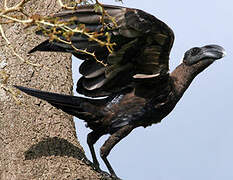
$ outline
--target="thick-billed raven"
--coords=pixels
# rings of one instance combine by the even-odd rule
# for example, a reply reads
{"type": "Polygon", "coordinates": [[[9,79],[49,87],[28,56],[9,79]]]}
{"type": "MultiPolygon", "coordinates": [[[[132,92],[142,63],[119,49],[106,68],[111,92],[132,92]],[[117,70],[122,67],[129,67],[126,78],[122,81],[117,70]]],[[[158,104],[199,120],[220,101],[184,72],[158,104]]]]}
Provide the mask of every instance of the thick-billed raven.
{"type": "MultiPolygon", "coordinates": [[[[105,134],[111,134],[100,150],[100,155],[112,176],[116,175],[107,158],[111,150],[121,139],[125,137],[134,129],[141,126],[146,127],[159,122],[171,112],[186,90],[194,78],[201,72],[216,60],[222,58],[225,54],[225,50],[221,47],[217,45],[209,45],[202,47],[196,47],[192,48],[185,53],[182,63],[171,73],[169,73],[169,57],[174,39],[173,31],[164,23],[155,17],[141,10],[117,6],[103,5],[109,16],[113,17],[117,26],[108,18],[104,19],[106,27],[101,23],[102,13],[94,10],[93,5],[79,6],[76,10],[68,10],[54,15],[59,21],[66,22],[72,21],[69,27],[74,28],[80,24],[85,24],[86,29],[91,32],[100,32],[107,33],[111,38],[111,42],[116,44],[113,48],[113,52],[110,52],[106,46],[101,46],[97,41],[92,41],[84,34],[75,33],[69,38],[73,46],[58,40],[46,40],[31,50],[30,53],[37,51],[48,51],[67,52],[71,53],[80,59],[84,60],[79,69],[82,76],[77,83],[77,92],[93,98],[87,98],[64,95],[17,86],[16,87],[22,91],[30,95],[44,100],[56,107],[87,122],[87,126],[93,130],[88,134],[87,140],[92,156],[95,167],[99,169],[99,164],[93,146],[99,138],[105,134]],[[94,57],[84,53],[78,52],[75,48],[91,52],[95,52],[96,57],[104,63],[98,63],[94,57]],[[101,99],[95,99],[95,97],[104,97],[101,99]]],[[[106,38],[104,35],[97,38],[102,39],[106,38]]]]}

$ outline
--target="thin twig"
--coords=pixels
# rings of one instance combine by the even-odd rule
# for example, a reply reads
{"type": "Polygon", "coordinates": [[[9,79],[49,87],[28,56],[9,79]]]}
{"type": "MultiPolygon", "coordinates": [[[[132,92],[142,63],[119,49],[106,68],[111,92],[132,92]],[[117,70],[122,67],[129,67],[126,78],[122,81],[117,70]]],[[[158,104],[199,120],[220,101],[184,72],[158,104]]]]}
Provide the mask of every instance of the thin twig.
{"type": "Polygon", "coordinates": [[[1,24],[0,25],[0,32],[2,36],[7,43],[8,46],[10,43],[5,34],[3,28],[1,24]]]}
{"type": "Polygon", "coordinates": [[[57,40],[64,43],[69,45],[76,51],[82,53],[87,54],[93,57],[96,61],[104,66],[106,66],[108,65],[99,60],[98,59],[93,51],[92,53],[88,51],[85,49],[86,50],[79,49],[74,46],[71,41],[62,40],[61,38],[57,37],[56,38],[57,40]]]}
{"type": "Polygon", "coordinates": [[[18,104],[21,104],[21,102],[17,97],[18,93],[14,91],[15,90],[11,87],[9,88],[4,84],[0,84],[0,88],[1,88],[10,93],[12,96],[16,103],[16,104],[20,105],[18,104]]]}
{"type": "Polygon", "coordinates": [[[8,16],[4,14],[1,15],[0,13],[0,17],[2,17],[13,21],[19,23],[25,24],[29,24],[33,22],[33,19],[29,19],[23,20],[19,19],[9,16],[8,16]]]}
{"type": "Polygon", "coordinates": [[[0,23],[0,33],[1,35],[7,43],[8,47],[12,50],[13,54],[17,57],[22,61],[27,64],[37,67],[41,67],[43,66],[39,64],[35,64],[27,60],[26,60],[20,56],[20,55],[16,53],[13,47],[12,47],[10,42],[6,36],[2,26],[0,23]]]}
{"type": "Polygon", "coordinates": [[[9,76],[4,70],[1,70],[0,73],[0,77],[2,80],[0,82],[0,88],[3,89],[11,94],[13,98],[16,102],[18,104],[20,104],[21,103],[19,99],[17,97],[18,93],[15,91],[14,90],[12,87],[7,87],[7,83],[9,76]]]}
{"type": "MultiPolygon", "coordinates": [[[[42,67],[43,65],[33,63],[27,60],[26,60],[17,53],[11,43],[7,37],[3,28],[3,24],[18,23],[31,27],[35,25],[41,29],[39,30],[44,30],[44,35],[50,36],[50,40],[56,40],[69,45],[77,52],[89,55],[95,59],[95,61],[103,65],[104,66],[108,66],[104,62],[100,60],[96,57],[95,52],[90,52],[86,49],[79,49],[73,44],[71,40],[71,36],[75,34],[75,33],[84,35],[91,41],[97,42],[100,46],[104,46],[108,49],[109,53],[113,53],[113,48],[116,44],[111,42],[111,35],[103,31],[105,28],[112,29],[105,23],[105,19],[112,21],[113,25],[117,28],[117,24],[114,17],[110,16],[104,8],[103,4],[96,0],[96,5],[99,6],[102,15],[100,20],[101,20],[103,26],[101,32],[88,32],[84,25],[78,25],[75,29],[70,28],[68,22],[56,21],[56,19],[52,20],[44,17],[40,17],[39,15],[30,15],[25,12],[24,11],[25,4],[32,0],[22,0],[13,6],[8,8],[8,0],[3,0],[3,9],[0,9],[0,34],[6,42],[7,46],[12,52],[12,54],[25,63],[37,67],[42,67]],[[100,40],[99,37],[105,37],[107,40],[100,40]],[[16,15],[11,15],[10,12],[16,12],[16,15]],[[58,37],[59,36],[65,37],[65,40],[58,37]]],[[[0,76],[2,80],[0,83],[0,88],[1,88],[10,93],[17,103],[20,104],[20,102],[17,97],[18,93],[14,91],[13,87],[8,87],[7,82],[9,76],[5,73],[1,72],[0,76]]],[[[57,0],[60,6],[65,9],[74,10],[79,6],[77,5],[83,4],[88,2],[88,0],[79,0],[70,4],[66,4],[61,1],[63,0],[57,0]]],[[[72,19],[69,20],[72,21],[72,19]]]]}

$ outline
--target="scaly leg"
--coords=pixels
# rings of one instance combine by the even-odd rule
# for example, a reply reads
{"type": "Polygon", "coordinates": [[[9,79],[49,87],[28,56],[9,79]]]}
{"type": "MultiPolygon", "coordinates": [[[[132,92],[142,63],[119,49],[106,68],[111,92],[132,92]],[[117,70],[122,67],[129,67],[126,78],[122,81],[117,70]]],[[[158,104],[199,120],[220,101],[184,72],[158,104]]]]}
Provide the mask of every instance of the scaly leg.
{"type": "Polygon", "coordinates": [[[103,134],[99,132],[92,131],[92,132],[88,134],[87,139],[87,143],[88,145],[92,156],[93,162],[94,165],[97,170],[100,170],[99,166],[99,162],[98,162],[94,148],[94,145],[96,142],[103,134]]]}
{"type": "Polygon", "coordinates": [[[112,167],[107,158],[111,150],[118,142],[129,134],[134,128],[132,125],[127,125],[123,127],[109,137],[101,148],[100,151],[100,155],[108,169],[110,173],[113,177],[117,177],[112,167]]]}

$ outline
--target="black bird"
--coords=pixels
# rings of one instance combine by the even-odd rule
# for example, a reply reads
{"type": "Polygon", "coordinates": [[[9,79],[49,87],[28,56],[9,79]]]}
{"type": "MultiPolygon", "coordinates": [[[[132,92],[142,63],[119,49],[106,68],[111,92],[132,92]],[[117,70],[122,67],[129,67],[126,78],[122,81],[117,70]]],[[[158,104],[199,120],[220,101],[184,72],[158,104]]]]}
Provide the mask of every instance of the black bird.
{"type": "Polygon", "coordinates": [[[116,175],[107,158],[111,150],[118,142],[129,134],[134,129],[141,126],[146,127],[159,122],[171,112],[186,90],[194,78],[201,72],[216,60],[222,58],[225,54],[225,50],[221,47],[217,45],[209,45],[201,47],[195,47],[187,51],[184,56],[183,62],[170,74],[168,64],[170,51],[172,47],[174,39],[174,35],[171,29],[164,23],[155,17],[141,10],[117,6],[103,5],[108,14],[116,19],[117,27],[114,27],[114,23],[107,18],[105,18],[106,27],[104,29],[100,20],[102,13],[95,10],[91,4],[85,6],[80,6],[77,10],[66,11],[53,15],[61,21],[68,22],[72,20],[70,27],[74,27],[81,23],[90,31],[109,33],[111,37],[111,42],[115,42],[113,53],[110,53],[108,49],[94,41],[90,41],[86,35],[75,34],[70,38],[74,46],[79,49],[95,52],[97,58],[102,60],[105,65],[97,62],[92,56],[78,52],[70,45],[54,39],[53,41],[46,40],[31,50],[30,53],[37,51],[48,51],[67,52],[71,53],[77,57],[84,60],[79,69],[82,76],[77,83],[77,92],[93,98],[87,98],[64,95],[17,86],[15,87],[30,95],[44,100],[67,113],[84,120],[92,131],[87,137],[87,142],[90,149],[95,167],[99,169],[99,166],[93,146],[99,138],[105,134],[111,134],[100,150],[100,155],[112,176],[116,175]],[[101,99],[96,99],[93,97],[104,97],[101,99]]]}

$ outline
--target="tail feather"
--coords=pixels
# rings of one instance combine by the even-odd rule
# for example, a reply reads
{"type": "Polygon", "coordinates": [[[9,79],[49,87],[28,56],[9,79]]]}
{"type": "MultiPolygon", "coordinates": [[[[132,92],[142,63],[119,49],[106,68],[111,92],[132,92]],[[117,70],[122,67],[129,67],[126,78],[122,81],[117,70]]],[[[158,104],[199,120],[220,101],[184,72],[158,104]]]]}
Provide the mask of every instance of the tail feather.
{"type": "MultiPolygon", "coordinates": [[[[95,106],[93,103],[95,100],[79,97],[67,95],[63,95],[61,94],[43,91],[38,90],[24,87],[20,86],[14,86],[18,89],[27,94],[38,98],[46,101],[55,107],[62,110],[67,113],[85,120],[95,119],[96,117],[97,111],[96,107],[97,108],[100,106],[95,106]]],[[[98,105],[102,102],[97,100],[96,102],[98,105]]]]}

